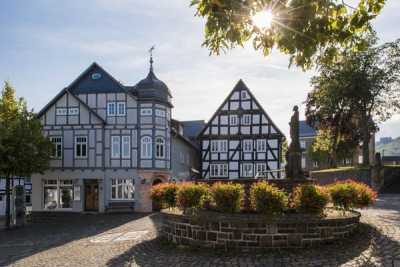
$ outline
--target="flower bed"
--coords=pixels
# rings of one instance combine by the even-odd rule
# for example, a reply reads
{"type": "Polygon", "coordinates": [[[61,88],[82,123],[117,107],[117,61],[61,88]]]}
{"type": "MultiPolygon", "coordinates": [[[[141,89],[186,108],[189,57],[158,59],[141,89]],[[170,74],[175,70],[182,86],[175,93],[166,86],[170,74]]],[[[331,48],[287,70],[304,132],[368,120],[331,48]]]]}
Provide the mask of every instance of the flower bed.
{"type": "Polygon", "coordinates": [[[359,225],[360,213],[350,210],[355,207],[362,208],[372,205],[376,198],[376,194],[369,186],[349,180],[322,187],[309,183],[300,183],[294,186],[292,191],[288,192],[271,183],[260,181],[253,183],[244,190],[244,186],[239,183],[225,182],[220,182],[209,185],[202,183],[165,184],[162,188],[155,187],[154,200],[163,202],[170,209],[162,211],[163,217],[161,235],[170,242],[182,245],[189,245],[219,248],[237,248],[241,249],[250,248],[296,248],[310,246],[343,238],[351,234],[359,225]],[[175,202],[173,198],[172,192],[175,196],[175,202]]]}

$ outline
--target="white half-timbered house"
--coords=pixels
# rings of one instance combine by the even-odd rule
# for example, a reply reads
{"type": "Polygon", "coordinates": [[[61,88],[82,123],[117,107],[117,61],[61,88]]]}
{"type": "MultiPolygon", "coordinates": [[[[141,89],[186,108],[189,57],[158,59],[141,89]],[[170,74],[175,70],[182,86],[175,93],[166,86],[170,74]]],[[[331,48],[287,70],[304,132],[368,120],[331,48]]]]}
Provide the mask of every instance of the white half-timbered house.
{"type": "Polygon", "coordinates": [[[208,122],[198,136],[201,148],[201,167],[203,179],[227,179],[250,178],[268,178],[270,179],[281,178],[280,170],[281,168],[281,143],[285,137],[271,119],[243,81],[239,81],[225,100],[208,122]]]}

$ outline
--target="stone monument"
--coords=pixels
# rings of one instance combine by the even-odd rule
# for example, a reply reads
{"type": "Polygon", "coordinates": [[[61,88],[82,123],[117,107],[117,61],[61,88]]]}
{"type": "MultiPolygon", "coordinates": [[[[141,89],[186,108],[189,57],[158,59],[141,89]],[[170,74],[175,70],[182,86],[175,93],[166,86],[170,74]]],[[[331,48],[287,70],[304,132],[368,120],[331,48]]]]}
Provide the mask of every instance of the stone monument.
{"type": "Polygon", "coordinates": [[[288,149],[286,156],[287,164],[285,169],[286,173],[286,178],[294,180],[303,179],[304,177],[301,166],[301,155],[302,153],[300,145],[299,136],[299,117],[298,106],[294,106],[293,110],[294,112],[289,123],[290,127],[290,132],[291,142],[288,149]]]}

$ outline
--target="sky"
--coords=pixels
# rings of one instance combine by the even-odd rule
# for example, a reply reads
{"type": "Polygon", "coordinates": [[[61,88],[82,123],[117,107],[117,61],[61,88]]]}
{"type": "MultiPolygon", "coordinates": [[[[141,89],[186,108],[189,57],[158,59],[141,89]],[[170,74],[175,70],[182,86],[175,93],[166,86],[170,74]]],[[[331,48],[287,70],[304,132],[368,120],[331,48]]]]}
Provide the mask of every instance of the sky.
{"type": "MultiPolygon", "coordinates": [[[[304,102],[310,89],[309,80],[315,73],[311,71],[305,72],[296,67],[288,68],[288,57],[274,50],[270,57],[264,57],[261,52],[255,51],[250,44],[242,48],[237,48],[219,56],[210,56],[207,48],[202,47],[205,19],[195,16],[195,8],[190,6],[190,0],[70,0],[66,1],[44,0],[28,1],[24,0],[0,1],[0,80],[9,80],[15,88],[18,96],[26,99],[30,108],[38,111],[46,104],[63,88],[68,85],[93,62],[97,62],[124,85],[134,85],[147,75],[149,68],[149,58],[148,49],[155,44],[154,59],[154,70],[159,79],[167,84],[173,94],[173,117],[179,120],[208,120],[232,89],[239,79],[243,79],[252,92],[278,127],[288,136],[288,125],[294,104],[300,106],[301,118],[304,118],[304,102]]],[[[373,23],[381,42],[392,41],[400,37],[400,0],[387,0],[387,4],[377,19],[373,23]]],[[[400,115],[396,115],[390,120],[380,125],[380,131],[376,136],[400,136],[400,115]]],[[[358,1],[348,0],[350,4],[358,1]]]]}

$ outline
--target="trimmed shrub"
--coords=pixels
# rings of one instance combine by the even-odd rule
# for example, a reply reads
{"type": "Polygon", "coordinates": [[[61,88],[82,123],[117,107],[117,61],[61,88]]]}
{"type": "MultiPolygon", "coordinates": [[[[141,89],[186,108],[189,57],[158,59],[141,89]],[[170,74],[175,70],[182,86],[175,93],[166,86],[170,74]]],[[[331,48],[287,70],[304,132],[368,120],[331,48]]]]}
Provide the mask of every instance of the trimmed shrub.
{"type": "Polygon", "coordinates": [[[336,206],[346,210],[353,208],[364,208],[374,204],[376,200],[377,194],[373,189],[366,184],[349,179],[349,180],[337,182],[329,186],[329,189],[333,204],[336,206]]]}
{"type": "Polygon", "coordinates": [[[357,190],[353,183],[350,183],[346,181],[340,181],[342,182],[337,182],[329,186],[328,187],[333,205],[342,209],[347,210],[351,209],[351,208],[355,207],[355,203],[357,202],[358,194],[357,190]]]}
{"type": "Polygon", "coordinates": [[[152,187],[150,195],[151,198],[156,207],[160,207],[160,208],[164,207],[164,206],[169,208],[177,206],[176,205],[176,195],[178,188],[178,186],[174,183],[161,183],[152,187]]]}
{"type": "Polygon", "coordinates": [[[324,187],[318,186],[311,184],[305,185],[300,185],[296,187],[293,191],[291,198],[291,206],[299,212],[321,214],[328,203],[330,198],[328,190],[324,187]]]}
{"type": "Polygon", "coordinates": [[[209,191],[209,187],[205,184],[200,183],[198,184],[188,182],[186,183],[182,183],[179,187],[178,189],[176,199],[177,197],[177,203],[178,207],[185,210],[188,208],[198,208],[202,207],[202,203],[205,197],[209,191]]]}
{"type": "Polygon", "coordinates": [[[361,182],[357,182],[353,180],[347,180],[347,182],[352,184],[356,189],[357,193],[357,198],[354,204],[355,207],[360,208],[364,208],[372,205],[376,202],[377,194],[372,188],[365,184],[361,182]]]}
{"type": "Polygon", "coordinates": [[[287,208],[288,202],[288,198],[286,193],[275,186],[263,181],[260,182],[255,183],[251,186],[250,193],[250,200],[252,208],[256,211],[265,214],[270,214],[281,213],[287,208]]]}
{"type": "Polygon", "coordinates": [[[244,194],[244,190],[243,186],[239,184],[229,183],[223,183],[219,182],[214,184],[211,188],[212,196],[214,200],[215,204],[215,210],[222,212],[227,212],[232,213],[239,212],[241,207],[241,203],[243,199],[244,194]]]}

